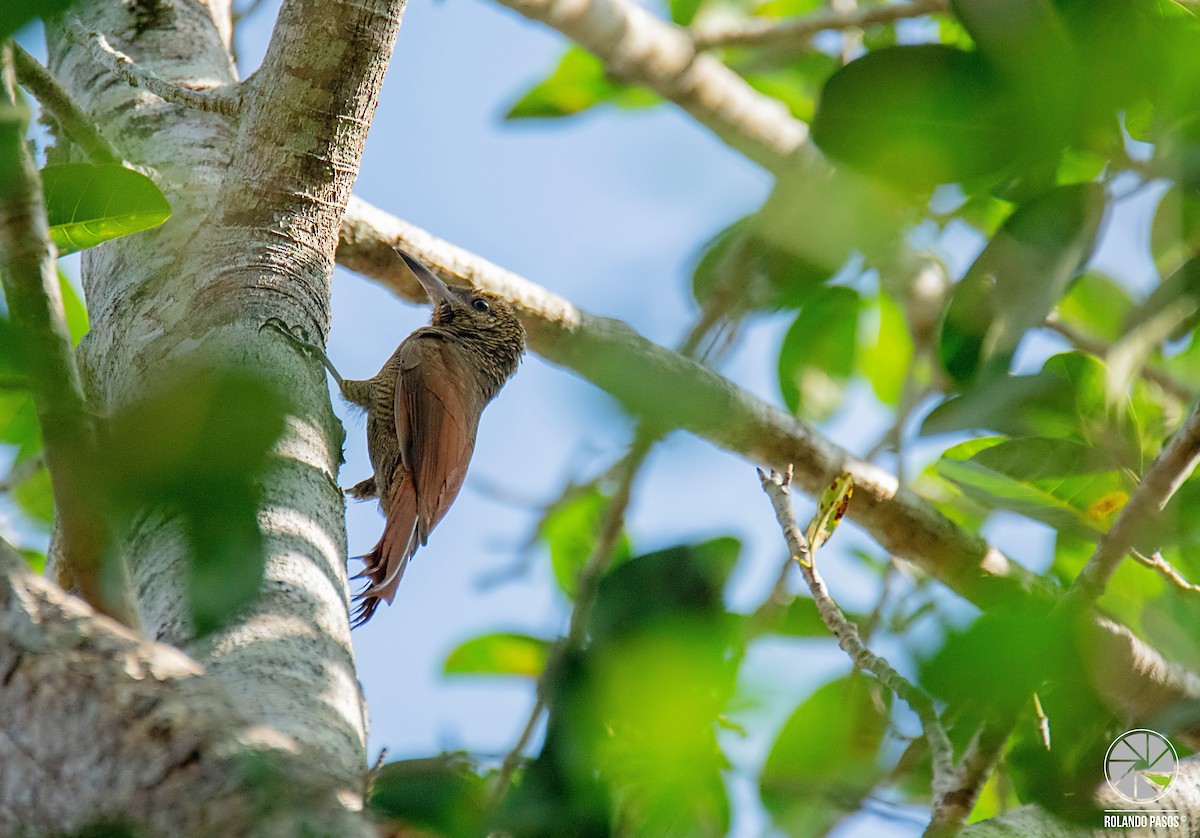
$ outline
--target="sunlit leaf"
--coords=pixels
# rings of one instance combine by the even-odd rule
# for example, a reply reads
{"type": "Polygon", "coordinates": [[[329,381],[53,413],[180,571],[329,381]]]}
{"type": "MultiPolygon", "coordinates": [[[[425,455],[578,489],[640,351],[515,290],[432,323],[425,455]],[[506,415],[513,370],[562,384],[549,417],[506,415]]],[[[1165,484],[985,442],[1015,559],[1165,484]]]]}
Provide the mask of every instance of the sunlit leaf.
{"type": "Polygon", "coordinates": [[[59,273],[60,290],[62,295],[67,326],[73,342],[77,345],[89,328],[88,313],[79,295],[70,281],[60,268],[59,273]]]}
{"type": "Polygon", "coordinates": [[[1108,276],[1088,271],[1072,282],[1066,294],[1058,303],[1056,312],[1062,322],[1088,336],[1111,342],[1119,339],[1123,331],[1125,322],[1133,306],[1129,292],[1122,284],[1108,276]]]}
{"type": "Polygon", "coordinates": [[[1086,538],[1097,538],[1109,525],[1128,499],[1134,485],[1133,478],[1107,452],[1077,442],[1039,438],[1007,439],[992,437],[968,441],[947,450],[937,464],[938,472],[961,487],[969,496],[985,506],[1010,510],[1086,538]]]}
{"type": "Polygon", "coordinates": [[[1190,190],[1184,190],[1177,184],[1171,186],[1162,196],[1154,216],[1150,240],[1151,253],[1161,276],[1167,276],[1179,269],[1182,265],[1200,252],[1200,197],[1190,190]]]}
{"type": "Polygon", "coordinates": [[[853,289],[836,286],[827,288],[813,295],[800,312],[786,336],[780,353],[779,370],[780,386],[786,405],[795,413],[813,421],[822,421],[830,417],[841,404],[846,385],[855,369],[860,298],[853,289]]]}
{"type": "Polygon", "coordinates": [[[828,487],[824,490],[818,499],[818,510],[809,523],[806,532],[806,542],[813,556],[828,541],[846,513],[853,494],[854,482],[852,475],[847,472],[843,472],[835,477],[828,487]]]}
{"type": "Polygon", "coordinates": [[[1065,291],[1072,276],[1091,251],[1105,209],[1104,192],[1099,185],[1061,186],[1020,207],[1002,226],[955,289],[941,328],[939,354],[944,370],[961,386],[1006,372],[1015,350],[1026,330],[1041,323],[1065,291]]]}
{"type": "Polygon", "coordinates": [[[862,347],[859,354],[859,367],[870,382],[876,396],[883,404],[894,407],[899,404],[905,380],[913,360],[914,342],[902,309],[888,294],[880,293],[874,300],[879,323],[874,342],[862,347]]]}
{"type": "Polygon", "coordinates": [[[623,108],[643,108],[658,104],[661,100],[653,93],[643,88],[610,80],[602,61],[580,47],[572,46],[564,53],[557,66],[548,77],[523,94],[504,116],[507,120],[572,116],[603,102],[623,108]]]}
{"type": "Polygon", "coordinates": [[[170,217],[172,209],[156,185],[145,175],[116,164],[98,165],[71,163],[47,166],[41,172],[51,236],[61,255],[92,247],[108,240],[158,226],[170,217]]]}
{"type": "Polygon", "coordinates": [[[775,825],[791,836],[821,835],[848,812],[853,811],[880,778],[879,751],[888,723],[890,694],[871,677],[855,674],[823,685],[798,706],[777,736],[761,773],[759,791],[775,825]]]}
{"type": "MultiPolygon", "coordinates": [[[[552,569],[562,591],[569,596],[574,597],[578,582],[578,576],[594,554],[611,500],[595,488],[588,488],[550,509],[539,526],[539,535],[549,548],[552,569]]],[[[622,530],[614,547],[611,564],[616,565],[628,560],[631,551],[628,538],[622,530]]]]}
{"type": "Polygon", "coordinates": [[[814,141],[832,157],[886,181],[910,188],[927,188],[996,171],[1028,151],[1028,142],[1021,136],[1025,123],[1016,103],[1008,101],[987,63],[979,55],[939,44],[891,47],[868,53],[843,67],[826,84],[812,125],[814,141]]]}
{"type": "Polygon", "coordinates": [[[467,640],[450,652],[445,661],[443,670],[446,674],[461,675],[512,675],[536,678],[540,676],[545,666],[549,649],[547,641],[527,635],[511,633],[490,633],[467,640]]]}

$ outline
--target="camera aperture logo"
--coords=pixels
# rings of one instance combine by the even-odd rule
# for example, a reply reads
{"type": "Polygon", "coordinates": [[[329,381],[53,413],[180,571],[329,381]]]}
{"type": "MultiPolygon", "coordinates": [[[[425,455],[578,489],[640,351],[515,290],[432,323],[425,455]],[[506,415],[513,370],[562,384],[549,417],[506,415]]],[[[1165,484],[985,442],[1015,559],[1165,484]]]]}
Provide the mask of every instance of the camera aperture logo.
{"type": "MultiPolygon", "coordinates": [[[[1135,729],[1122,734],[1110,746],[1104,759],[1104,772],[1109,786],[1118,799],[1141,807],[1158,801],[1168,792],[1178,770],[1178,757],[1172,744],[1165,736],[1153,730],[1135,729]]],[[[1157,809],[1110,810],[1104,817],[1104,827],[1134,828],[1153,826],[1173,827],[1179,825],[1179,816],[1175,810],[1157,809]]]]}

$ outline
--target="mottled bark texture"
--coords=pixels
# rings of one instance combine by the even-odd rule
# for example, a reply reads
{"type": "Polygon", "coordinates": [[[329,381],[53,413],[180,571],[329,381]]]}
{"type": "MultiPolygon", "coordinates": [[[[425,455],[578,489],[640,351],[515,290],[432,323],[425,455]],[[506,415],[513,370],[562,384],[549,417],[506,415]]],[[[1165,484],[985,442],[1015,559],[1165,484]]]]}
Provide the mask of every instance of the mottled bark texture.
{"type": "MultiPolygon", "coordinates": [[[[156,230],[108,243],[84,254],[83,281],[92,327],[78,354],[91,410],[112,414],[169,381],[183,366],[203,357],[205,364],[263,371],[292,398],[293,410],[264,480],[259,516],[268,559],[262,593],[250,611],[214,636],[193,640],[184,583],[188,551],[178,521],[149,509],[116,542],[130,566],[141,624],[148,638],[177,646],[176,667],[157,674],[103,643],[94,648],[97,673],[72,675],[72,650],[55,645],[28,596],[12,594],[7,605],[27,621],[23,642],[11,631],[0,632],[0,653],[18,675],[36,659],[27,651],[45,644],[36,661],[45,671],[25,690],[12,674],[0,684],[0,741],[25,754],[43,777],[0,758],[0,823],[29,823],[32,835],[69,829],[116,812],[165,835],[299,834],[306,823],[318,834],[356,834],[352,828],[324,828],[360,805],[367,724],[350,641],[346,594],[344,504],[336,483],[342,440],[321,370],[284,340],[258,329],[271,316],[323,333],[328,328],[330,276],[339,227],[403,11],[403,0],[285,0],[263,65],[249,82],[238,85],[229,51],[229,0],[97,0],[76,6],[77,31],[102,33],[112,47],[168,82],[238,97],[239,118],[169,103],[113,74],[54,26],[48,26],[49,69],[125,158],[149,169],[175,209],[172,219],[156,230]],[[167,712],[132,698],[151,685],[208,698],[167,712]],[[288,828],[270,826],[272,806],[251,798],[247,777],[271,778],[263,797],[302,811],[288,828]],[[226,786],[178,783],[212,761],[214,784],[223,758],[226,786]],[[71,707],[87,705],[92,728],[64,720],[71,707]],[[183,746],[193,728],[209,731],[183,746]],[[245,751],[248,740],[272,744],[245,751]]],[[[74,624],[99,633],[103,624],[75,613],[74,624]]]]}

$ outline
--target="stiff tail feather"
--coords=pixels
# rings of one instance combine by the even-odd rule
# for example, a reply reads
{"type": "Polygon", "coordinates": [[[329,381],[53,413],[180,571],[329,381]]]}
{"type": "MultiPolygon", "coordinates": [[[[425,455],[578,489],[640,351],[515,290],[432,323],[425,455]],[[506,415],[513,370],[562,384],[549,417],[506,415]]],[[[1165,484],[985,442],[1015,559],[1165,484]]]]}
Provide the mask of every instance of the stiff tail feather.
{"type": "Polygon", "coordinates": [[[363,557],[364,567],[361,573],[354,577],[370,580],[367,586],[355,595],[357,608],[353,616],[352,627],[357,628],[370,620],[381,601],[392,602],[408,562],[420,544],[415,486],[408,475],[398,476],[393,482],[383,535],[377,545],[363,557]]]}

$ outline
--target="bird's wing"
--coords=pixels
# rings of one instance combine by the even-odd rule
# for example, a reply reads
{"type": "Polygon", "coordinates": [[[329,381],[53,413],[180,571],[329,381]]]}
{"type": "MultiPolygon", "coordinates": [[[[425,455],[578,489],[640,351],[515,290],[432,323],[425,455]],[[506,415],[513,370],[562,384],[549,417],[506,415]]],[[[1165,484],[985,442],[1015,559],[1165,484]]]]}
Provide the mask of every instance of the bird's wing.
{"type": "Polygon", "coordinates": [[[416,492],[417,531],[421,545],[445,514],[461,489],[473,451],[481,411],[476,378],[462,349],[436,335],[419,335],[409,339],[401,349],[399,382],[396,391],[395,416],[404,464],[413,481],[416,492]]]}
{"type": "Polygon", "coordinates": [[[360,576],[370,580],[369,585],[355,596],[359,603],[354,625],[360,625],[369,620],[381,600],[391,602],[410,558],[449,509],[462,487],[473,450],[481,410],[480,391],[462,350],[436,336],[420,335],[408,338],[400,348],[394,411],[401,456],[385,498],[386,525],[382,537],[374,549],[364,557],[365,567],[360,576]]]}

